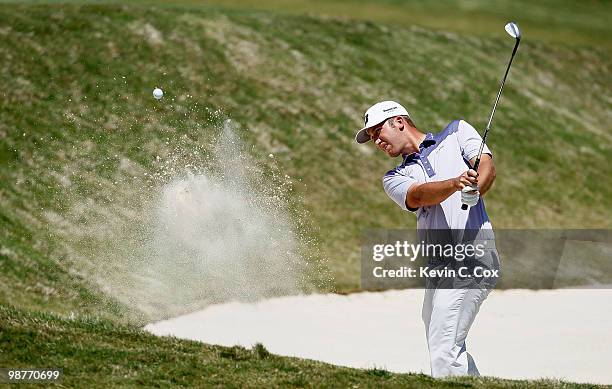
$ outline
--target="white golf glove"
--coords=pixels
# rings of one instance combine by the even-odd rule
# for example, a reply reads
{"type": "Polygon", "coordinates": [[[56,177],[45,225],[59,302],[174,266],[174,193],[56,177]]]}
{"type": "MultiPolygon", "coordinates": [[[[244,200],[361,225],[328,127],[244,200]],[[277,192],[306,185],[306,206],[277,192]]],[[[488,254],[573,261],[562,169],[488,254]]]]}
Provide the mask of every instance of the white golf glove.
{"type": "Polygon", "coordinates": [[[465,204],[469,206],[473,206],[477,204],[479,199],[480,194],[477,186],[467,186],[462,189],[461,194],[461,200],[462,204],[465,204]]]}

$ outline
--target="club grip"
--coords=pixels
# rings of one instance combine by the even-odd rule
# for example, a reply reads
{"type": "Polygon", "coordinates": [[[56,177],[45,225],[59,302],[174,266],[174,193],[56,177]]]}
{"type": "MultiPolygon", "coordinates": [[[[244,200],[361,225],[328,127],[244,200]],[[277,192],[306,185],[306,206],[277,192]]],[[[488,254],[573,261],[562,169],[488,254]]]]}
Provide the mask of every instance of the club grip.
{"type": "MultiPolygon", "coordinates": [[[[479,165],[480,161],[480,154],[481,156],[480,152],[474,164],[474,166],[475,167],[471,168],[477,172],[478,170],[479,165]]],[[[468,205],[466,204],[462,204],[461,208],[462,210],[466,210],[468,209],[468,205]]],[[[484,140],[483,143],[484,145],[484,140]]],[[[482,151],[482,146],[481,149],[482,151]]]]}

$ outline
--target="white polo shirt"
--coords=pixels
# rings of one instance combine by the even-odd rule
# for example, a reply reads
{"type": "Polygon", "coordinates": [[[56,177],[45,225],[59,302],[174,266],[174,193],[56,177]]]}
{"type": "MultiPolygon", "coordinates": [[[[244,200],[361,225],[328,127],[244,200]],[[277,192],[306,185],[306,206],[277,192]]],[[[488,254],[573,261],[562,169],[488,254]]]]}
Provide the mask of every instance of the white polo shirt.
{"type": "MultiPolygon", "coordinates": [[[[457,177],[470,168],[468,161],[477,156],[482,139],[478,133],[470,124],[463,120],[454,120],[443,131],[437,134],[428,133],[420,146],[420,151],[404,157],[403,163],[385,174],[383,178],[383,184],[385,191],[402,209],[416,213],[417,219],[417,229],[446,229],[469,230],[492,229],[485,207],[482,197],[477,204],[465,210],[461,209],[461,193],[457,191],[440,204],[413,209],[408,209],[405,202],[408,189],[414,184],[440,181],[457,177]]],[[[492,155],[486,144],[482,152],[492,155]]]]}

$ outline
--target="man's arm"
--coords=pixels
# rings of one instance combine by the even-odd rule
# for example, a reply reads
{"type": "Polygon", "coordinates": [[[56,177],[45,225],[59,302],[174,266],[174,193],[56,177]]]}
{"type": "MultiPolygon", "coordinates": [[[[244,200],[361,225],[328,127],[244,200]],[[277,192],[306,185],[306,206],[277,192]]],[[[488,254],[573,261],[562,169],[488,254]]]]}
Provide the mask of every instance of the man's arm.
{"type": "MultiPolygon", "coordinates": [[[[481,197],[490,189],[496,176],[496,173],[493,161],[490,155],[486,154],[482,154],[477,174],[473,169],[470,169],[458,177],[446,180],[412,185],[409,189],[406,196],[406,203],[407,207],[413,209],[421,207],[439,204],[448,198],[456,191],[462,190],[465,186],[478,185],[481,197]]],[[[476,158],[474,158],[469,162],[473,166],[476,158]]]]}
{"type": "MultiPolygon", "coordinates": [[[[478,185],[481,198],[491,187],[496,177],[496,172],[494,164],[492,158],[489,154],[482,154],[478,169],[478,185]]],[[[476,158],[473,158],[470,163],[473,168],[476,158]]]]}
{"type": "MultiPolygon", "coordinates": [[[[470,161],[470,165],[473,167],[482,142],[482,138],[474,128],[464,120],[461,120],[458,126],[457,137],[462,154],[462,156],[470,161]]],[[[480,162],[478,170],[478,183],[480,195],[484,195],[491,187],[495,178],[495,168],[492,161],[491,152],[485,143],[483,148],[480,162]]]]}
{"type": "Polygon", "coordinates": [[[466,186],[474,185],[478,183],[477,174],[473,169],[469,169],[458,177],[441,181],[418,184],[412,185],[407,192],[406,199],[406,203],[407,207],[413,209],[425,206],[435,205],[440,203],[450,197],[454,192],[462,190],[466,186]]]}

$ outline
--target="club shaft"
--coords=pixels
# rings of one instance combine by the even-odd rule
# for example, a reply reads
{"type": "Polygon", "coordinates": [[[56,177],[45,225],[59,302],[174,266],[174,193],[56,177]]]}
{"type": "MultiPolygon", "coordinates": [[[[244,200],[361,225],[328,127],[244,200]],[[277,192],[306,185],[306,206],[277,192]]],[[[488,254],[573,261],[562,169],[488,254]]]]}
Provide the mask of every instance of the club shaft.
{"type": "Polygon", "coordinates": [[[510,59],[501,82],[500,87],[493,106],[483,137],[477,157],[474,166],[474,170],[477,170],[479,165],[481,156],[492,121],[500,98],[504,88],[505,82],[511,66],[512,62],[520,41],[521,40],[517,39],[510,59]]]}
{"type": "MultiPolygon", "coordinates": [[[[493,106],[483,137],[473,168],[477,172],[486,140],[497,106],[503,90],[507,76],[509,72],[514,56],[520,43],[520,39],[517,39],[510,59],[507,66],[506,70],[501,82],[500,87],[493,106]]],[[[466,210],[467,209],[467,205],[463,204],[461,209],[466,210]]]]}

